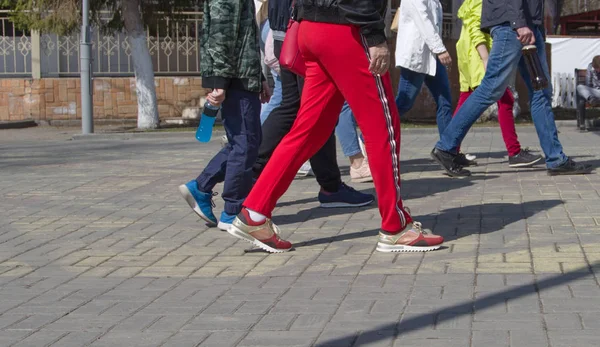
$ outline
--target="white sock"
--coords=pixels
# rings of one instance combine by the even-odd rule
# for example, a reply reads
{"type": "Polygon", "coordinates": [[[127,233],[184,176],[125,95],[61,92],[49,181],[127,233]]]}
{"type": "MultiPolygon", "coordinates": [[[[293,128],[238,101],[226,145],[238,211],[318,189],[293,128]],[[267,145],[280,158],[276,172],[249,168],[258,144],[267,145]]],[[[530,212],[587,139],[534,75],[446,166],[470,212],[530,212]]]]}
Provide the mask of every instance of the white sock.
{"type": "Polygon", "coordinates": [[[266,220],[266,216],[263,215],[259,213],[249,209],[247,209],[250,218],[255,222],[263,222],[266,220]]]}

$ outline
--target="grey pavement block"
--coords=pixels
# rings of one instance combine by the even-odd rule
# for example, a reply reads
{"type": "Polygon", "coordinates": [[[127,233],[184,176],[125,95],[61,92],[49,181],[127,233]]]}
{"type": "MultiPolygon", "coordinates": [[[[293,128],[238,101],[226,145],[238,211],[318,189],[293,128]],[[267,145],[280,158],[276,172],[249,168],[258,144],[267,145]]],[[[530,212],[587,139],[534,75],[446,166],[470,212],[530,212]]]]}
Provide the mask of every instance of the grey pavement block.
{"type": "Polygon", "coordinates": [[[334,303],[333,304],[326,301],[300,300],[287,300],[278,302],[272,309],[270,313],[296,313],[300,314],[304,313],[306,314],[310,313],[317,314],[332,314],[338,309],[338,305],[334,303]]]}
{"type": "Polygon", "coordinates": [[[247,314],[222,315],[212,314],[202,314],[195,318],[181,329],[185,331],[196,331],[200,330],[205,331],[244,331],[249,330],[255,323],[259,321],[262,316],[261,315],[247,314]]]}
{"type": "Polygon", "coordinates": [[[206,347],[231,347],[236,346],[239,342],[248,332],[229,331],[225,332],[218,331],[210,334],[199,346],[206,347]]]}
{"type": "Polygon", "coordinates": [[[354,344],[355,346],[384,347],[391,346],[396,338],[396,334],[395,330],[369,330],[360,334],[354,344]]]}
{"type": "Polygon", "coordinates": [[[53,331],[45,330],[39,330],[34,332],[26,338],[18,343],[14,345],[19,347],[30,346],[47,346],[55,344],[61,342],[59,341],[69,333],[65,332],[53,331]]]}
{"type": "Polygon", "coordinates": [[[578,315],[582,318],[581,319],[584,329],[600,329],[600,313],[582,313],[578,315]]]}
{"type": "Polygon", "coordinates": [[[485,347],[509,347],[510,343],[509,332],[507,331],[494,331],[483,330],[479,331],[473,331],[472,342],[472,347],[478,347],[480,346],[485,347]]]}
{"type": "Polygon", "coordinates": [[[85,346],[91,343],[101,336],[101,333],[89,332],[67,332],[58,340],[50,346],[57,347],[76,347],[85,346]]]}
{"type": "Polygon", "coordinates": [[[248,347],[279,346],[308,347],[313,346],[313,342],[319,334],[320,330],[306,330],[302,331],[261,331],[251,332],[237,345],[240,346],[248,347]]]}
{"type": "Polygon", "coordinates": [[[62,315],[51,315],[39,314],[37,315],[33,315],[23,320],[18,321],[4,328],[6,329],[11,330],[37,330],[61,318],[62,315]]]}
{"type": "Polygon", "coordinates": [[[33,333],[33,331],[27,330],[0,330],[0,345],[4,346],[8,346],[17,342],[25,338],[33,333]]]}
{"type": "Polygon", "coordinates": [[[182,332],[178,332],[173,336],[172,336],[160,347],[195,347],[201,344],[201,342],[207,339],[210,334],[209,332],[184,331],[182,332]]]}
{"type": "Polygon", "coordinates": [[[99,346],[107,346],[123,345],[135,347],[141,347],[145,346],[149,347],[154,346],[160,346],[170,337],[171,333],[167,332],[137,332],[115,331],[111,331],[96,340],[90,346],[96,347],[99,346]]]}
{"type": "Polygon", "coordinates": [[[294,314],[271,314],[265,315],[263,317],[253,328],[254,331],[263,330],[269,331],[278,330],[289,330],[289,328],[298,315],[294,314]]]}
{"type": "Polygon", "coordinates": [[[590,305],[590,299],[569,298],[557,299],[551,298],[553,299],[543,299],[542,301],[544,312],[549,313],[560,313],[583,312],[600,312],[600,307],[596,305],[590,305]]]}
{"type": "MultiPolygon", "coordinates": [[[[578,330],[583,329],[582,322],[582,318],[577,314],[570,314],[546,314],[543,316],[548,330],[578,330]]],[[[600,327],[600,324],[597,325],[600,327]]]]}
{"type": "Polygon", "coordinates": [[[72,331],[70,332],[82,331],[99,332],[108,331],[113,326],[118,324],[122,320],[126,318],[126,316],[110,316],[106,315],[100,316],[71,314],[73,315],[65,316],[58,320],[44,327],[49,330],[60,331],[72,331]]]}
{"type": "Polygon", "coordinates": [[[290,328],[290,330],[305,330],[320,331],[327,325],[331,318],[331,315],[315,314],[301,314],[296,318],[290,328]]]}
{"type": "Polygon", "coordinates": [[[552,331],[548,332],[549,339],[552,346],[561,347],[590,347],[597,346],[600,342],[600,338],[596,330],[586,330],[582,331],[574,331],[569,333],[562,331],[552,331]]]}
{"type": "Polygon", "coordinates": [[[549,347],[548,338],[545,331],[541,330],[533,330],[527,331],[512,330],[510,333],[510,337],[511,347],[549,347]]]}
{"type": "Polygon", "coordinates": [[[249,301],[242,304],[236,311],[236,313],[241,314],[265,314],[271,309],[273,305],[273,301],[249,301]]]}
{"type": "Polygon", "coordinates": [[[118,323],[111,331],[122,331],[141,332],[147,329],[163,317],[159,315],[151,315],[140,313],[138,313],[126,318],[118,323]]]}
{"type": "Polygon", "coordinates": [[[349,347],[353,346],[359,334],[359,330],[345,329],[340,329],[336,330],[326,329],[321,334],[317,340],[314,346],[317,347],[349,347]]]}

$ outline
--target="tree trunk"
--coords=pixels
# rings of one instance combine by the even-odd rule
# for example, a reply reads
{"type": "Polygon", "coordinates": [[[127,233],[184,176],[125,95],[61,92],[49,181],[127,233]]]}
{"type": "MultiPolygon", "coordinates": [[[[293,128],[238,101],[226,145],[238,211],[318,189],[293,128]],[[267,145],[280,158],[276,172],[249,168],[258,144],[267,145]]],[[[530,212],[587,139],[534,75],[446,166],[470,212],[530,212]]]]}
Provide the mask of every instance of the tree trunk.
{"type": "Polygon", "coordinates": [[[126,32],[131,46],[132,58],[135,73],[136,85],[136,90],[138,105],[138,119],[137,124],[139,129],[156,129],[159,125],[159,118],[154,73],[150,53],[147,46],[146,37],[139,6],[140,6],[139,0],[122,0],[122,10],[126,32]]]}

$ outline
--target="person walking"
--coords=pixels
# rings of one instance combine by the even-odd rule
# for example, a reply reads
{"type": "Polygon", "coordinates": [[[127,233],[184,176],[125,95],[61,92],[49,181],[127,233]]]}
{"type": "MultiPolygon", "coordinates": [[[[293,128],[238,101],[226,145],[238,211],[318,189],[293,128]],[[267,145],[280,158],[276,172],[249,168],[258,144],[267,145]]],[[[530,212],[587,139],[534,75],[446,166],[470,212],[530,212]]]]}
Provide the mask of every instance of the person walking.
{"type": "Polygon", "coordinates": [[[228,143],[210,161],[198,177],[179,187],[180,192],[193,211],[210,226],[217,226],[223,230],[227,229],[237,214],[241,211],[242,203],[252,188],[252,166],[256,159],[261,138],[260,115],[261,104],[268,101],[270,92],[261,70],[258,31],[254,15],[254,0],[206,0],[204,3],[203,32],[218,34],[202,35],[200,44],[201,52],[201,71],[203,87],[213,89],[206,99],[212,106],[222,106],[221,112],[228,143]],[[216,184],[224,181],[222,196],[225,202],[224,209],[218,222],[213,212],[213,190],[216,184]]]}
{"type": "MultiPolygon", "coordinates": [[[[321,188],[318,197],[321,207],[327,208],[348,207],[357,207],[366,206],[374,202],[374,195],[360,192],[342,182],[341,175],[337,161],[336,140],[333,128],[329,137],[314,155],[310,157],[310,167],[305,170],[307,175],[311,168],[321,188]]],[[[254,165],[255,178],[259,177],[270,160],[275,150],[297,121],[297,117],[300,106],[300,100],[304,82],[303,78],[282,67],[280,73],[282,84],[282,102],[279,107],[275,108],[262,125],[263,140],[259,148],[258,157],[254,165]]],[[[292,0],[269,1],[269,21],[273,32],[275,57],[279,57],[289,19],[292,0]]]]}
{"type": "Polygon", "coordinates": [[[443,241],[443,237],[427,233],[418,222],[414,221],[408,209],[404,207],[400,193],[400,121],[397,110],[393,106],[394,101],[391,81],[388,71],[390,62],[385,33],[384,15],[386,0],[348,0],[328,2],[317,0],[303,0],[298,7],[300,24],[298,35],[299,49],[306,63],[306,77],[300,110],[291,131],[284,137],[244,203],[244,207],[228,231],[233,236],[248,241],[269,252],[284,252],[292,249],[292,244],[280,238],[279,229],[271,220],[271,215],[278,199],[285,193],[302,163],[313,155],[330,139],[345,100],[353,110],[364,137],[378,199],[382,222],[376,249],[382,252],[417,252],[438,249],[443,241]]]}
{"type": "Polygon", "coordinates": [[[549,78],[543,31],[544,0],[529,0],[525,2],[518,0],[486,0],[482,5],[481,28],[490,33],[493,41],[488,60],[484,77],[479,86],[468,98],[446,128],[431,153],[432,158],[439,163],[450,177],[463,177],[470,176],[470,171],[465,169],[457,160],[457,149],[471,127],[488,107],[499,100],[505,92],[512,74],[518,67],[529,92],[532,117],[545,158],[548,175],[584,174],[590,172],[590,166],[576,162],[564,154],[558,135],[551,106],[552,91],[550,85],[542,90],[534,90],[523,58],[522,49],[524,45],[536,45],[537,55],[547,79],[549,78]]]}
{"type": "MultiPolygon", "coordinates": [[[[482,0],[466,0],[458,10],[458,18],[463,22],[460,37],[456,45],[460,87],[460,94],[455,113],[456,114],[467,99],[480,84],[485,72],[492,43],[490,35],[481,31],[481,18],[482,0]]],[[[509,157],[509,166],[519,168],[532,166],[542,160],[542,156],[531,153],[527,148],[521,148],[516,131],[513,113],[514,97],[508,86],[498,102],[498,120],[509,157]]]]}
{"type": "MultiPolygon", "coordinates": [[[[427,86],[436,103],[436,121],[440,136],[452,117],[452,99],[447,68],[448,70],[452,63],[452,59],[445,46],[442,39],[442,28],[443,14],[442,5],[439,0],[402,0],[399,10],[400,14],[398,22],[398,34],[396,38],[396,66],[401,68],[401,72],[396,103],[401,116],[411,110],[423,84],[427,86]]],[[[476,165],[475,161],[468,159],[464,154],[460,153],[457,159],[463,166],[476,165]]]]}

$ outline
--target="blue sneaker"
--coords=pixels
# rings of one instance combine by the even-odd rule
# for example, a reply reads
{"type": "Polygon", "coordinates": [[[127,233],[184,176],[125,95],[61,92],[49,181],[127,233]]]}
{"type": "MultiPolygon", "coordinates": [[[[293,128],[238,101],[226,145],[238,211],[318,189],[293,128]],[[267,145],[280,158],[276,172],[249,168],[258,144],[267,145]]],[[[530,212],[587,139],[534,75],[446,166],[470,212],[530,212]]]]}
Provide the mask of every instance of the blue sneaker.
{"type": "Polygon", "coordinates": [[[365,206],[371,204],[374,200],[374,195],[362,193],[343,183],[340,186],[338,191],[334,193],[329,193],[322,190],[319,192],[318,199],[320,203],[320,207],[325,208],[355,207],[365,206]]]}
{"type": "Polygon", "coordinates": [[[237,215],[233,215],[229,214],[224,211],[221,214],[220,219],[218,223],[218,228],[223,231],[227,231],[233,222],[237,215]]]}
{"type": "Polygon", "coordinates": [[[199,217],[206,221],[208,226],[212,227],[217,226],[217,220],[213,213],[213,207],[215,207],[212,197],[216,195],[216,193],[206,193],[199,191],[197,182],[193,180],[183,185],[179,186],[179,190],[183,197],[189,205],[199,217]]]}

